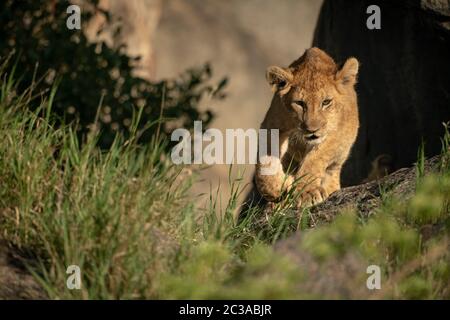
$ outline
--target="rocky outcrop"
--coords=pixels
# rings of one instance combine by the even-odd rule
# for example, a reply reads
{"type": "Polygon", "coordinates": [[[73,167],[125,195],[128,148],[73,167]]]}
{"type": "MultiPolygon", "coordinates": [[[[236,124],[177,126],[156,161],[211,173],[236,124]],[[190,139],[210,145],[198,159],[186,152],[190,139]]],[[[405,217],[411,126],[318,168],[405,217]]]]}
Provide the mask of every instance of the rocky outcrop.
{"type": "MultiPolygon", "coordinates": [[[[394,281],[404,277],[424,264],[434,262],[449,253],[450,244],[445,238],[439,246],[423,254],[425,258],[411,262],[382,286],[385,291],[373,291],[365,289],[367,276],[366,269],[370,263],[360,255],[350,251],[341,256],[333,257],[325,261],[318,259],[302,246],[305,240],[305,232],[298,232],[277,242],[274,247],[278,253],[291,259],[301,271],[308,275],[307,281],[300,283],[302,291],[310,293],[312,297],[347,299],[377,299],[389,296],[384,294],[391,289],[394,281]]],[[[417,178],[417,171],[415,167],[401,169],[379,180],[356,186],[344,188],[334,194],[324,202],[311,208],[308,228],[314,228],[324,224],[330,223],[341,213],[346,209],[357,209],[358,214],[362,217],[368,217],[375,214],[382,201],[381,189],[401,199],[406,199],[414,195],[417,178]]],[[[424,242],[443,231],[445,227],[439,224],[426,224],[419,231],[424,242]]],[[[437,172],[443,162],[439,155],[428,160],[424,164],[424,173],[437,172]]]]}
{"type": "MultiPolygon", "coordinates": [[[[358,185],[344,188],[334,193],[325,201],[310,208],[308,216],[308,228],[314,228],[323,224],[332,222],[336,216],[346,210],[350,210],[355,209],[362,218],[366,218],[372,215],[382,202],[382,196],[388,194],[406,200],[414,194],[417,180],[417,170],[416,166],[406,168],[402,168],[382,178],[358,185]]],[[[245,203],[241,212],[242,218],[246,217],[246,212],[250,205],[262,207],[265,214],[260,217],[256,223],[259,227],[267,224],[267,215],[270,215],[273,211],[274,204],[266,201],[260,196],[255,187],[254,186],[245,203]]],[[[434,156],[424,162],[423,166],[424,174],[436,172],[441,162],[441,156],[434,156]]]]}
{"type": "MultiPolygon", "coordinates": [[[[324,223],[329,223],[341,212],[347,209],[356,209],[361,216],[365,218],[373,214],[375,209],[381,204],[382,191],[403,199],[407,199],[413,195],[415,190],[417,169],[414,167],[400,169],[393,173],[378,180],[355,186],[345,188],[335,193],[324,202],[313,207],[310,212],[309,227],[313,228],[324,223]]],[[[440,161],[440,156],[435,156],[425,162],[424,166],[425,174],[436,170],[440,161]]]]}

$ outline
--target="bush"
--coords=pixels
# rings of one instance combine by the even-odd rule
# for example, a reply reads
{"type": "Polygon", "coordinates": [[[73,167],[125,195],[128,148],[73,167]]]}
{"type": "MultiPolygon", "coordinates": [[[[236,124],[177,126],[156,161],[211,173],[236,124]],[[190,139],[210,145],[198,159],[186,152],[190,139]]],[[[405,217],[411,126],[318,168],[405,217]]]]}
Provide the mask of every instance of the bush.
{"type": "MultiPolygon", "coordinates": [[[[9,57],[14,51],[16,62],[14,72],[21,77],[19,89],[24,90],[33,84],[35,92],[43,92],[56,83],[58,88],[53,104],[53,109],[61,123],[77,122],[78,136],[82,136],[95,123],[102,131],[98,145],[109,148],[117,132],[123,132],[125,136],[129,135],[131,122],[134,114],[141,112],[138,129],[146,128],[149,124],[158,120],[162,114],[165,119],[176,119],[176,122],[165,123],[160,129],[162,134],[168,135],[176,127],[192,128],[194,120],[203,120],[205,128],[214,117],[210,110],[200,111],[198,107],[201,99],[208,95],[215,99],[220,99],[224,97],[223,89],[226,84],[226,79],[221,80],[217,87],[206,83],[213,77],[209,65],[189,70],[178,79],[152,83],[133,75],[133,66],[139,58],[126,56],[123,46],[117,48],[109,47],[105,42],[89,43],[83,31],[69,30],[66,26],[68,1],[38,1],[6,0],[0,2],[0,21],[2,21],[2,31],[0,35],[0,57],[9,57]]],[[[109,14],[99,9],[97,0],[87,0],[82,10],[82,22],[87,23],[96,14],[103,14],[109,24],[111,20],[109,14]]],[[[144,131],[140,138],[140,142],[148,142],[158,130],[158,126],[154,125],[144,131]]],[[[36,108],[41,102],[37,100],[29,104],[31,108],[36,108]]],[[[121,29],[116,29],[117,35],[121,29]]]]}

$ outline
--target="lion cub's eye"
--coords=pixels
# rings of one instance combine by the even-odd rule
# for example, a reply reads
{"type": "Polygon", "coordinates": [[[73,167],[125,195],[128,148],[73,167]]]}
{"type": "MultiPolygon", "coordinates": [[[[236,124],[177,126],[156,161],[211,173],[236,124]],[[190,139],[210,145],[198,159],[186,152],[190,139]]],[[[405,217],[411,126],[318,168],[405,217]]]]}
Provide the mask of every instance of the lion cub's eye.
{"type": "Polygon", "coordinates": [[[323,108],[327,108],[329,105],[330,107],[330,105],[332,101],[332,99],[325,99],[324,101],[323,99],[322,106],[323,108]]]}
{"type": "Polygon", "coordinates": [[[302,109],[306,109],[307,104],[306,103],[305,101],[299,100],[298,101],[294,101],[293,104],[294,104],[302,108],[302,109]]]}

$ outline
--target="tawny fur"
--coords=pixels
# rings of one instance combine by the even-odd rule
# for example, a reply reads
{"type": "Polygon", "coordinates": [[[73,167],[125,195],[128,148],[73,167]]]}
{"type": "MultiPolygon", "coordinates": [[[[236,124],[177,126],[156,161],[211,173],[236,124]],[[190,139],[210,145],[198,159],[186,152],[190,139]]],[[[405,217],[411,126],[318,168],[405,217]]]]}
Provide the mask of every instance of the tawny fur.
{"type": "Polygon", "coordinates": [[[340,189],[340,175],[342,167],[347,158],[356,139],[359,126],[357,96],[354,88],[359,65],[355,58],[349,58],[340,69],[329,55],[317,48],[310,48],[287,68],[269,67],[266,76],[275,93],[268,111],[261,125],[261,129],[279,129],[280,156],[272,155],[270,148],[270,137],[265,141],[259,141],[260,144],[266,142],[269,149],[264,159],[260,158],[256,167],[255,181],[259,192],[267,201],[278,201],[284,191],[294,187],[299,194],[299,205],[309,205],[321,202],[334,192],[340,189]],[[274,174],[264,175],[262,169],[272,166],[277,168],[274,174]]]}

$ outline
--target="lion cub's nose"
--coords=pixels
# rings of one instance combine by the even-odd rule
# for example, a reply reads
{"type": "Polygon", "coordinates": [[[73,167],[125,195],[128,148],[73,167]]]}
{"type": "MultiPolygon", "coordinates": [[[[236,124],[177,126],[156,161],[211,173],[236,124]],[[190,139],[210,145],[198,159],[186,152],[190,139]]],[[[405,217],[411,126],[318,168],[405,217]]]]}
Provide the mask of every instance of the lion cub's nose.
{"type": "Polygon", "coordinates": [[[305,126],[302,128],[306,134],[313,134],[317,132],[318,130],[319,132],[320,127],[315,127],[305,126]]]}

